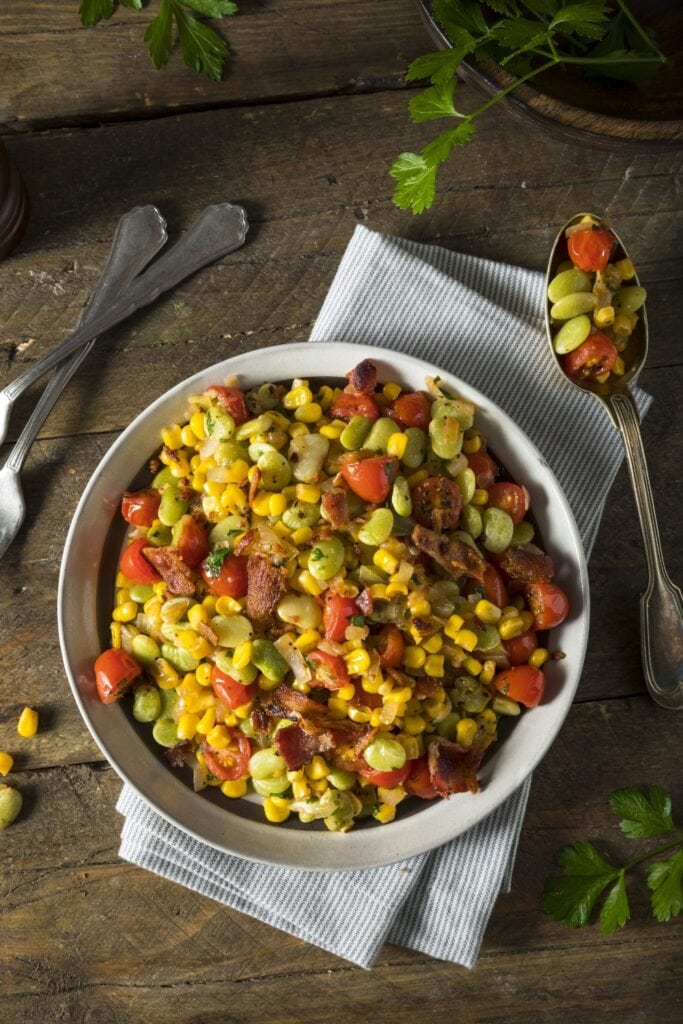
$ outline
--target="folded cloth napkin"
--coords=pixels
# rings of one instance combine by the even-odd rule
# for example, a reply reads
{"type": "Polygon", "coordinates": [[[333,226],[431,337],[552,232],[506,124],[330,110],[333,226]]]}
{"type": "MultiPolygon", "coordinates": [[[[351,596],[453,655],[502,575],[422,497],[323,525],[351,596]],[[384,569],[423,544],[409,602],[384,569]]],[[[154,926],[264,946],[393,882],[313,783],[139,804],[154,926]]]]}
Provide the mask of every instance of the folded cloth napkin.
{"type": "MultiPolygon", "coordinates": [[[[542,274],[379,234],[358,226],[345,253],[311,335],[311,340],[366,343],[417,356],[458,376],[489,396],[519,424],[543,453],[561,483],[575,515],[587,556],[593,544],[605,500],[622,458],[621,442],[600,404],[562,383],[546,343],[543,328],[544,278],[542,274]]],[[[120,850],[121,857],[365,967],[371,966],[386,941],[470,967],[475,964],[486,926],[499,892],[509,891],[514,858],[530,786],[529,779],[485,821],[442,847],[398,864],[355,872],[303,872],[253,863],[211,849],[164,820],[132,790],[124,786],[117,808],[125,817],[120,850]]],[[[639,391],[635,397],[642,415],[650,400],[639,391]]]]}

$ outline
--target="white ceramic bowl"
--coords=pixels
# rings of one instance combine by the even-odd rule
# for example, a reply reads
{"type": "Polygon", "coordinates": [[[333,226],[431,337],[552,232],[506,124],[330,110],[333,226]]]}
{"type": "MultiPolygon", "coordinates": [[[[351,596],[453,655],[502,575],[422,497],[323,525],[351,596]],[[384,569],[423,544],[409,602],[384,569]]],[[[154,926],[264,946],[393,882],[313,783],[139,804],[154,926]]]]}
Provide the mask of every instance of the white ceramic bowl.
{"type": "Polygon", "coordinates": [[[447,373],[418,360],[379,349],[346,344],[303,343],[258,350],[229,359],[204,370],[168,391],[130,424],[98,466],[79,503],[66,542],[60,576],[58,602],[59,633],[64,662],[76,702],[94,739],[119,775],[161,814],[186,832],[220,850],[267,863],[310,869],[354,869],[391,863],[441,845],[480,822],[520,785],[547,752],[569,709],[580,677],[588,633],[588,585],[585,561],[575,522],[561,489],[541,455],[519,428],[485,396],[447,373]],[[136,724],[124,702],[105,707],[96,696],[92,663],[107,645],[116,560],[125,525],[118,513],[122,491],[129,487],[157,449],[160,429],[182,417],[188,397],[234,373],[246,388],[265,381],[287,381],[295,377],[339,379],[364,357],[377,363],[380,380],[396,380],[413,389],[423,388],[425,375],[435,373],[478,407],[477,420],[492,450],[514,478],[527,486],[545,549],[552,555],[557,569],[556,580],[568,593],[572,609],[567,621],[553,631],[550,646],[564,650],[567,658],[546,665],[547,695],[538,707],[524,712],[491,749],[480,771],[481,792],[456,795],[447,800],[404,802],[391,825],[361,824],[345,835],[294,823],[275,826],[264,821],[261,810],[250,800],[226,800],[212,788],[196,795],[186,780],[167,766],[147,727],[136,724]]]}

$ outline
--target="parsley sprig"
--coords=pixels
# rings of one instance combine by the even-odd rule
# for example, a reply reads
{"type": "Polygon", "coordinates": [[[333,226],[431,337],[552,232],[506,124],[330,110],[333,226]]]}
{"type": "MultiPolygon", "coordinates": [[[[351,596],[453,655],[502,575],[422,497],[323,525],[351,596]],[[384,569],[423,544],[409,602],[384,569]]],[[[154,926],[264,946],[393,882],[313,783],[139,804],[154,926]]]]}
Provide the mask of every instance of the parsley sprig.
{"type": "Polygon", "coordinates": [[[664,922],[678,915],[683,907],[683,831],[673,822],[670,796],[660,786],[650,786],[647,797],[635,786],[617,790],[610,796],[610,805],[615,814],[623,816],[618,826],[629,839],[647,839],[669,836],[669,840],[617,868],[606,861],[590,842],[577,842],[558,851],[557,862],[564,870],[564,875],[547,878],[541,906],[547,914],[571,927],[582,927],[588,924],[597,900],[608,889],[599,916],[601,936],[608,936],[618,927],[623,927],[631,916],[624,877],[638,865],[668,851],[674,851],[669,858],[655,861],[647,870],[647,885],[651,892],[651,909],[657,921],[664,922]]]}
{"type": "Polygon", "coordinates": [[[412,98],[408,106],[414,124],[449,118],[457,123],[434,138],[418,153],[402,152],[389,171],[397,182],[393,198],[396,206],[420,214],[434,201],[437,170],[455,149],[470,141],[481,115],[525,82],[560,65],[581,65],[587,73],[632,82],[645,81],[667,60],[622,0],[586,0],[572,4],[562,0],[495,0],[434,0],[431,10],[452,44],[449,50],[425,54],[410,64],[406,77],[409,82],[427,80],[432,84],[412,98]],[[512,76],[511,82],[468,114],[455,106],[456,71],[466,59],[476,62],[494,60],[512,76]]]}
{"type": "MultiPolygon", "coordinates": [[[[230,52],[226,43],[218,33],[196,17],[220,18],[234,14],[238,5],[230,0],[160,0],[158,12],[147,28],[144,36],[153,62],[158,69],[167,63],[173,44],[174,24],[183,59],[188,66],[217,82],[221,77],[224,65],[230,52]]],[[[112,17],[119,5],[137,11],[142,10],[142,0],[79,0],[79,11],[82,24],[89,26],[112,17]]]]}

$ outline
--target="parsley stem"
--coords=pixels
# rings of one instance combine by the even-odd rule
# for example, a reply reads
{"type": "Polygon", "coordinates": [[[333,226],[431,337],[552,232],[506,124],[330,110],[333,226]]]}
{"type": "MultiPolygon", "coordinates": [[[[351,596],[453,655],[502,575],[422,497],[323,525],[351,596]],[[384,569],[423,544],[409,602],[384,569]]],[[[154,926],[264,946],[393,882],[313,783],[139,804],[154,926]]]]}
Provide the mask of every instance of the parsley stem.
{"type": "Polygon", "coordinates": [[[622,869],[624,873],[630,870],[639,864],[649,859],[674,847],[679,846],[683,843],[683,834],[679,834],[677,838],[649,852],[648,852],[626,864],[622,869]]]}
{"type": "Polygon", "coordinates": [[[519,78],[515,78],[509,85],[499,92],[498,92],[483,104],[470,113],[467,117],[470,121],[491,107],[500,100],[519,86],[532,78],[554,66],[559,62],[554,58],[542,65],[519,78]]]}
{"type": "Polygon", "coordinates": [[[632,13],[624,0],[617,0],[618,5],[625,16],[643,40],[651,50],[656,53],[660,62],[665,63],[666,59],[656,44],[650,37],[632,13]]]}

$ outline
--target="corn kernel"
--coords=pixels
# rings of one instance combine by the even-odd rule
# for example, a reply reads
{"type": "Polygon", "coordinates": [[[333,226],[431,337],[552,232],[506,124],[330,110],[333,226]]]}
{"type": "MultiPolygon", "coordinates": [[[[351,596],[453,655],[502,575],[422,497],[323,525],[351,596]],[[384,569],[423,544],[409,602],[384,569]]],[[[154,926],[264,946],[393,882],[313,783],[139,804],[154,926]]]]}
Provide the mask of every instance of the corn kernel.
{"type": "Polygon", "coordinates": [[[313,398],[312,392],[308,386],[302,384],[292,389],[284,395],[282,402],[283,406],[290,411],[312,402],[313,398]]]}
{"type": "Polygon", "coordinates": [[[248,512],[249,505],[246,495],[238,485],[234,483],[228,483],[225,488],[221,496],[221,506],[233,514],[243,515],[248,512]]]}
{"type": "Polygon", "coordinates": [[[14,763],[14,760],[10,754],[0,751],[0,775],[5,776],[10,772],[14,763]]]}
{"type": "Polygon", "coordinates": [[[216,749],[220,750],[225,749],[229,746],[231,737],[225,725],[221,724],[216,724],[209,732],[206,737],[209,744],[216,749]]]}
{"type": "Polygon", "coordinates": [[[221,784],[220,788],[223,795],[229,798],[238,798],[243,797],[246,793],[248,788],[247,779],[238,779],[240,780],[229,781],[225,781],[221,784]]]}
{"type": "Polygon", "coordinates": [[[341,421],[336,420],[320,427],[319,432],[321,435],[331,440],[337,440],[345,428],[346,424],[341,421]]]}
{"type": "Polygon", "coordinates": [[[149,669],[155,681],[160,688],[165,690],[175,688],[178,684],[179,680],[179,676],[177,672],[167,660],[163,658],[157,658],[149,669]]]}
{"type": "Polygon", "coordinates": [[[423,752],[423,744],[418,736],[410,735],[403,733],[399,733],[395,738],[401,745],[405,751],[408,760],[414,760],[421,756],[423,752]]]}
{"type": "Polygon", "coordinates": [[[113,649],[120,649],[122,644],[122,635],[121,624],[113,621],[110,626],[111,645],[113,649]]]}
{"type": "Polygon", "coordinates": [[[308,653],[317,647],[322,635],[316,629],[309,629],[301,633],[294,642],[294,646],[304,654],[308,653]]]}
{"type": "Polygon", "coordinates": [[[402,388],[397,382],[387,382],[383,387],[382,392],[387,401],[392,402],[401,394],[402,388]]]}
{"type": "Polygon", "coordinates": [[[267,517],[269,515],[270,499],[271,496],[269,492],[263,491],[258,491],[251,500],[251,507],[256,515],[267,517]]]}
{"type": "Polygon", "coordinates": [[[304,800],[310,796],[310,788],[308,782],[305,778],[301,777],[302,778],[295,778],[292,782],[292,791],[293,795],[296,800],[304,800]]]}
{"type": "Polygon", "coordinates": [[[445,675],[444,664],[444,656],[436,654],[432,654],[427,657],[425,663],[424,670],[427,675],[434,678],[441,678],[445,675]]]}
{"type": "Polygon", "coordinates": [[[407,482],[411,490],[419,483],[423,480],[429,476],[428,470],[420,469],[407,478],[407,482]]]}
{"type": "Polygon", "coordinates": [[[268,514],[271,516],[281,516],[287,508],[287,499],[280,493],[274,493],[269,496],[268,507],[268,514]]]}
{"type": "Polygon", "coordinates": [[[281,823],[287,820],[290,815],[289,807],[278,806],[271,797],[265,797],[263,804],[263,808],[266,819],[272,823],[281,823]]]}
{"type": "Polygon", "coordinates": [[[137,603],[133,601],[128,601],[113,610],[112,617],[116,622],[126,623],[131,622],[137,617],[138,611],[137,603]]]}
{"type": "Polygon", "coordinates": [[[628,314],[619,313],[615,318],[613,325],[613,330],[615,334],[628,336],[632,333],[634,326],[632,317],[628,314]]]}
{"type": "Polygon", "coordinates": [[[494,624],[498,623],[501,617],[502,613],[500,608],[492,602],[484,599],[478,601],[475,607],[475,614],[482,624],[494,624]]]}
{"type": "Polygon", "coordinates": [[[405,668],[418,669],[424,666],[426,659],[426,653],[421,647],[415,646],[408,646],[405,650],[403,660],[405,668]]]}
{"type": "Polygon", "coordinates": [[[410,686],[392,688],[390,692],[385,695],[385,702],[401,704],[407,704],[408,701],[412,699],[413,692],[410,686]]]}
{"type": "Polygon", "coordinates": [[[595,311],[593,315],[593,319],[596,326],[601,327],[609,326],[614,322],[615,316],[615,311],[613,306],[607,305],[595,311]]]}
{"type": "Polygon", "coordinates": [[[181,428],[181,436],[182,444],[188,447],[193,447],[196,445],[197,439],[190,424],[187,424],[181,428]]]}
{"type": "Polygon", "coordinates": [[[152,585],[155,594],[160,597],[165,597],[167,589],[167,583],[163,580],[159,580],[152,585]]]}
{"type": "Polygon", "coordinates": [[[317,580],[313,576],[308,569],[304,569],[298,576],[299,583],[304,591],[305,592],[315,597],[322,593],[322,588],[317,580]]]}
{"type": "Polygon", "coordinates": [[[330,771],[329,767],[322,756],[318,755],[315,755],[305,769],[306,776],[311,780],[320,780],[325,778],[330,771]]]}
{"type": "Polygon", "coordinates": [[[236,669],[243,669],[247,667],[251,660],[253,646],[250,640],[241,644],[234,650],[233,657],[233,663],[236,669]]]}
{"type": "Polygon", "coordinates": [[[448,619],[444,628],[444,632],[450,639],[454,639],[462,628],[464,624],[464,619],[459,615],[453,614],[448,619]]]}
{"type": "Polygon", "coordinates": [[[424,650],[431,654],[435,654],[439,652],[443,645],[443,641],[442,637],[438,632],[424,640],[423,645],[424,650]]]}
{"type": "Polygon", "coordinates": [[[117,590],[115,601],[115,604],[117,607],[123,605],[131,600],[129,588],[124,587],[117,590]]]}
{"type": "Polygon", "coordinates": [[[177,724],[177,733],[180,740],[191,740],[195,735],[199,719],[199,715],[185,712],[180,717],[177,724]]]}
{"type": "MultiPolygon", "coordinates": [[[[279,680],[271,680],[261,673],[258,678],[258,685],[261,690],[268,692],[276,689],[280,682],[279,680]]],[[[292,685],[296,687],[296,683],[292,685]]]]}
{"type": "Polygon", "coordinates": [[[389,575],[395,573],[399,563],[395,556],[381,548],[376,550],[373,556],[373,564],[389,575]]]}
{"type": "Polygon", "coordinates": [[[188,616],[188,620],[193,627],[197,628],[199,624],[208,622],[209,617],[205,608],[200,604],[196,604],[189,608],[187,615],[188,616]]]}
{"type": "Polygon", "coordinates": [[[541,668],[550,658],[550,653],[548,649],[538,647],[531,655],[529,659],[529,664],[537,668],[541,668]]]}
{"type": "Polygon", "coordinates": [[[498,627],[500,633],[501,639],[508,640],[520,635],[524,631],[524,622],[520,615],[516,615],[508,618],[503,618],[498,627]]]}
{"type": "Polygon", "coordinates": [[[175,424],[167,428],[162,429],[161,436],[162,444],[171,450],[175,450],[181,447],[182,443],[181,425],[175,424]]]}
{"type": "Polygon", "coordinates": [[[406,451],[408,443],[408,438],[406,434],[402,432],[397,432],[389,437],[387,444],[387,449],[388,455],[402,459],[406,451]]]}
{"type": "Polygon", "coordinates": [[[24,738],[31,738],[36,734],[38,727],[38,712],[34,709],[28,707],[24,707],[18,720],[17,729],[18,734],[24,738]]]}
{"type": "Polygon", "coordinates": [[[407,794],[405,789],[401,786],[390,788],[378,787],[377,792],[378,799],[381,803],[396,806],[405,798],[407,794]]]}
{"type": "Polygon", "coordinates": [[[237,459],[227,467],[226,477],[228,483],[240,484],[245,482],[248,476],[249,466],[245,460],[241,459],[237,459]]]}
{"type": "Polygon", "coordinates": [[[371,584],[370,589],[369,587],[371,596],[374,600],[386,599],[387,584],[371,584]]]}
{"type": "Polygon", "coordinates": [[[484,506],[488,503],[489,495],[487,490],[480,488],[476,488],[472,496],[470,503],[477,506],[484,506]]]}
{"type": "Polygon", "coordinates": [[[183,678],[181,686],[181,690],[183,694],[192,694],[196,696],[202,692],[202,688],[198,682],[194,672],[186,673],[183,678]]]}
{"type": "Polygon", "coordinates": [[[483,667],[480,661],[472,657],[466,657],[463,663],[463,666],[468,673],[473,676],[478,677],[481,672],[483,667]]]}
{"type": "Polygon", "coordinates": [[[614,265],[620,276],[623,281],[629,280],[635,276],[635,268],[633,263],[629,257],[616,262],[614,265]]]}
{"type": "Polygon", "coordinates": [[[370,664],[370,657],[366,650],[354,650],[344,658],[347,669],[351,675],[356,675],[361,674],[368,671],[370,664]]]}
{"type": "Polygon", "coordinates": [[[243,610],[241,605],[238,600],[227,595],[221,595],[215,602],[215,611],[220,615],[240,614],[243,610]]]}
{"type": "Polygon", "coordinates": [[[415,593],[409,595],[408,600],[408,605],[411,612],[414,617],[428,617],[431,613],[431,604],[427,599],[420,596],[415,597],[415,593]]]}
{"type": "Polygon", "coordinates": [[[349,705],[348,701],[335,697],[330,697],[328,701],[328,711],[332,718],[339,719],[346,718],[349,705]]]}
{"type": "Polygon", "coordinates": [[[483,664],[482,669],[478,677],[481,682],[487,685],[493,680],[496,670],[496,664],[492,659],[487,659],[483,664]]]}
{"type": "Polygon", "coordinates": [[[390,582],[386,588],[386,598],[390,599],[394,597],[407,595],[408,591],[408,586],[404,583],[390,582]]]}
{"type": "Polygon", "coordinates": [[[383,824],[389,823],[394,820],[396,813],[396,807],[390,804],[385,803],[381,803],[376,811],[373,812],[373,818],[383,824]]]}
{"type": "Polygon", "coordinates": [[[623,376],[625,372],[625,362],[621,356],[618,355],[612,368],[612,372],[617,376],[623,376]]]}
{"type": "Polygon", "coordinates": [[[470,748],[477,732],[477,723],[471,718],[461,718],[456,725],[456,740],[459,745],[465,748],[470,748]]]}
{"type": "Polygon", "coordinates": [[[323,414],[322,408],[318,402],[310,402],[297,407],[294,414],[297,421],[307,424],[312,424],[320,420],[323,414]]]}
{"type": "Polygon", "coordinates": [[[480,451],[482,444],[481,436],[476,432],[473,436],[465,438],[463,442],[463,453],[470,454],[480,451]]]}
{"type": "Polygon", "coordinates": [[[215,714],[215,707],[212,706],[207,708],[196,726],[196,731],[202,735],[207,736],[214,726],[216,721],[215,714]]]}
{"type": "Polygon", "coordinates": [[[471,652],[476,648],[478,641],[478,637],[476,633],[471,630],[464,628],[457,631],[457,632],[453,638],[456,643],[466,651],[471,652]]]}

